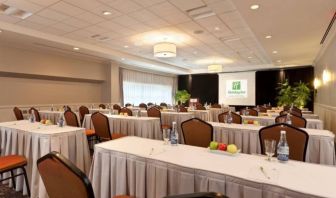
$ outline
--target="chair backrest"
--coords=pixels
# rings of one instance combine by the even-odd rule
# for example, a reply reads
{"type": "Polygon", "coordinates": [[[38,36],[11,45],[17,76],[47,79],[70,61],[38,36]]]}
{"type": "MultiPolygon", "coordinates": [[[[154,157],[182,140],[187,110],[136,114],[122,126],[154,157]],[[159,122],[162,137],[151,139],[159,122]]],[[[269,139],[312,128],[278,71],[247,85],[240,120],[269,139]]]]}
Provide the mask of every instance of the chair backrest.
{"type": "Polygon", "coordinates": [[[297,116],[302,117],[302,113],[300,109],[300,111],[294,110],[294,107],[290,113],[297,116]]]}
{"type": "Polygon", "coordinates": [[[152,102],[148,102],[147,104],[148,108],[149,106],[153,106],[154,104],[152,102]]]}
{"type": "Polygon", "coordinates": [[[116,104],[114,104],[113,107],[114,110],[118,110],[118,112],[119,114],[121,109],[120,105],[116,104]]]}
{"type": "MultiPolygon", "coordinates": [[[[307,122],[305,118],[291,114],[290,118],[291,118],[292,127],[293,126],[299,128],[306,128],[306,126],[307,122]]],[[[276,123],[286,123],[287,119],[287,114],[283,115],[281,115],[276,117],[275,120],[276,123]]]]}
{"type": "Polygon", "coordinates": [[[288,113],[289,112],[282,110],[284,111],[280,111],[279,115],[282,116],[283,115],[287,115],[288,113]]]}
{"type": "Polygon", "coordinates": [[[258,116],[258,111],[254,109],[249,109],[251,108],[247,109],[242,109],[240,110],[240,114],[243,115],[243,111],[248,111],[248,115],[251,116],[258,116]]]}
{"type": "Polygon", "coordinates": [[[80,120],[81,124],[82,124],[86,114],[90,114],[89,109],[85,106],[80,106],[79,109],[80,120]]]}
{"type": "Polygon", "coordinates": [[[162,102],[160,104],[161,107],[167,107],[168,105],[166,103],[162,102]]]}
{"type": "Polygon", "coordinates": [[[129,107],[133,105],[129,103],[127,103],[126,102],[125,107],[129,107]]]}
{"type": "Polygon", "coordinates": [[[31,107],[28,111],[30,115],[33,109],[34,111],[34,113],[36,121],[39,122],[41,121],[41,118],[39,113],[37,109],[33,107],[31,107]]]}
{"type": "Polygon", "coordinates": [[[179,106],[181,107],[177,107],[179,108],[179,112],[188,112],[188,109],[183,106],[179,106]]]}
{"type": "Polygon", "coordinates": [[[57,152],[53,151],[37,160],[37,167],[45,187],[49,197],[56,198],[72,198],[76,197],[87,198],[94,198],[94,194],[92,186],[89,180],[86,175],[69,160],[57,152]]]}
{"type": "Polygon", "coordinates": [[[156,107],[152,107],[148,109],[147,112],[147,116],[150,117],[156,117],[161,118],[161,114],[160,110],[156,107]]]}
{"type": "MultiPolygon", "coordinates": [[[[238,124],[242,124],[242,118],[239,114],[232,112],[231,113],[232,119],[232,123],[238,124]]],[[[226,111],[226,112],[219,114],[218,117],[219,122],[225,123],[226,122],[225,119],[225,115],[226,117],[229,113],[229,111],[226,111]]]]}
{"type": "Polygon", "coordinates": [[[227,197],[219,193],[211,192],[195,192],[197,193],[184,194],[176,195],[172,195],[164,197],[165,198],[227,198],[227,197]]]}
{"type": "Polygon", "coordinates": [[[306,161],[305,160],[307,145],[309,137],[307,133],[303,130],[287,124],[285,123],[276,123],[278,124],[271,125],[260,129],[259,132],[259,138],[261,147],[261,151],[263,155],[265,152],[264,140],[267,139],[272,139],[276,141],[278,144],[280,137],[280,131],[286,131],[286,137],[289,148],[289,158],[293,160],[304,161],[306,161]]]}
{"type": "Polygon", "coordinates": [[[17,120],[24,120],[23,114],[21,110],[17,107],[15,107],[14,106],[13,111],[17,120]]]}
{"type": "Polygon", "coordinates": [[[68,126],[79,127],[78,118],[77,120],[77,115],[73,112],[70,110],[66,110],[64,113],[64,117],[65,121],[68,126]]]}
{"type": "Polygon", "coordinates": [[[255,109],[259,108],[259,112],[266,113],[267,113],[267,108],[264,106],[259,106],[255,108],[255,109]]]}
{"type": "Polygon", "coordinates": [[[144,103],[140,103],[139,106],[140,108],[147,109],[147,105],[144,103]]]}
{"type": "Polygon", "coordinates": [[[212,105],[211,104],[211,108],[221,108],[221,105],[216,103],[212,105]]]}
{"type": "Polygon", "coordinates": [[[290,107],[290,106],[287,105],[283,107],[284,112],[285,111],[289,111],[290,107]]]}
{"type": "Polygon", "coordinates": [[[184,138],[185,144],[190,145],[202,147],[208,147],[210,143],[213,139],[213,126],[204,121],[200,119],[196,118],[192,118],[181,123],[182,133],[184,138]]]}
{"type": "Polygon", "coordinates": [[[99,104],[99,108],[106,109],[106,105],[104,104],[99,104]]]}
{"type": "Polygon", "coordinates": [[[202,105],[196,105],[196,110],[206,110],[206,108],[202,105]]]}
{"type": "Polygon", "coordinates": [[[96,136],[100,137],[98,138],[104,141],[105,140],[111,140],[112,138],[110,131],[110,129],[108,117],[103,114],[99,112],[94,112],[91,117],[95,132],[96,136]]]}
{"type": "Polygon", "coordinates": [[[126,107],[124,107],[120,109],[120,113],[127,113],[128,116],[132,116],[132,111],[126,107]]]}

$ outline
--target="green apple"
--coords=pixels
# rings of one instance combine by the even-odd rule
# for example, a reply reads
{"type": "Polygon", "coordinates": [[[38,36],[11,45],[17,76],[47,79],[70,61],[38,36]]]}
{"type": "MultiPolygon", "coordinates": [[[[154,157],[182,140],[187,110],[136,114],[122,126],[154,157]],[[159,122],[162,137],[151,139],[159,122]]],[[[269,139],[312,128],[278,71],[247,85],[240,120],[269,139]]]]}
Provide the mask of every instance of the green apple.
{"type": "Polygon", "coordinates": [[[210,143],[210,150],[217,150],[218,146],[218,142],[214,141],[213,141],[211,142],[210,143]]]}
{"type": "Polygon", "coordinates": [[[235,144],[231,144],[227,146],[227,152],[228,152],[233,154],[237,152],[237,146],[235,144]]]}

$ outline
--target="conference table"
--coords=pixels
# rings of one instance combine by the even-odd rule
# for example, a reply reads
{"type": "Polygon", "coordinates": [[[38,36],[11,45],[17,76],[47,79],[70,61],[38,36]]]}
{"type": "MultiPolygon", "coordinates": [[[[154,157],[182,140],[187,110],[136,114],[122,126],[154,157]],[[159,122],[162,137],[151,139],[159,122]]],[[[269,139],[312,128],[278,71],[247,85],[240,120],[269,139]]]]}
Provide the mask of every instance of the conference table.
{"type": "MultiPolygon", "coordinates": [[[[315,114],[302,114],[302,117],[306,119],[319,119],[319,116],[315,114]]],[[[267,113],[258,113],[266,116],[275,117],[276,117],[280,115],[280,114],[275,112],[271,113],[273,112],[269,112],[267,113]]]]}
{"type": "MultiPolygon", "coordinates": [[[[86,174],[88,175],[91,164],[89,149],[87,139],[84,128],[71,127],[69,126],[59,127],[56,125],[43,125],[40,123],[31,123],[25,119],[21,121],[17,121],[0,123],[0,141],[1,155],[3,156],[15,154],[20,155],[24,155],[27,159],[27,164],[26,168],[31,192],[31,197],[47,198],[48,197],[43,183],[39,175],[37,167],[37,160],[41,157],[52,151],[57,151],[67,158],[86,174]]],[[[23,190],[23,194],[27,193],[24,181],[22,175],[16,178],[16,190],[23,190]]],[[[4,177],[9,174],[3,174],[4,177]]]]}
{"type": "MultiPolygon", "coordinates": [[[[140,117],[130,116],[118,115],[114,115],[104,114],[108,117],[110,129],[111,134],[112,133],[120,133],[129,136],[136,136],[146,138],[162,140],[163,139],[162,135],[160,119],[159,118],[149,117],[140,117]]],[[[83,125],[82,126],[87,129],[94,129],[94,127],[91,118],[91,114],[86,114],[83,121],[83,125]]]]}
{"type": "MultiPolygon", "coordinates": [[[[56,111],[46,110],[43,110],[39,111],[39,112],[41,119],[44,119],[51,120],[53,124],[57,124],[61,116],[64,116],[64,111],[56,111]]],[[[79,112],[73,112],[76,114],[79,126],[80,126],[80,119],[79,112]]],[[[65,123],[66,125],[66,122],[65,123]]]]}
{"type": "MultiPolygon", "coordinates": [[[[263,127],[251,124],[232,124],[213,122],[209,122],[213,127],[213,140],[227,144],[236,144],[239,149],[241,149],[241,152],[248,154],[260,154],[261,152],[259,136],[259,130],[263,127]]],[[[302,130],[307,132],[309,136],[306,155],[306,162],[329,165],[336,165],[334,141],[335,135],[331,132],[327,130],[311,129],[306,128],[302,130]]]]}
{"type": "Polygon", "coordinates": [[[265,156],[255,155],[249,155],[241,153],[233,156],[211,153],[205,148],[185,145],[172,146],[166,145],[161,141],[135,137],[125,137],[116,140],[102,143],[95,145],[95,153],[89,176],[96,197],[107,198],[122,194],[127,194],[141,198],[154,198],[177,194],[209,191],[220,192],[231,198],[238,197],[269,198],[320,197],[336,197],[336,189],[334,183],[336,176],[336,168],[332,167],[300,162],[291,160],[286,163],[280,163],[274,158],[270,163],[265,156]]]}
{"type": "MultiPolygon", "coordinates": [[[[248,116],[242,115],[243,122],[246,121],[258,121],[258,123],[262,126],[268,126],[274,124],[275,124],[275,117],[263,116],[248,116]]],[[[306,128],[319,129],[323,129],[323,122],[322,120],[314,119],[306,119],[307,123],[307,124],[306,128]]]]}

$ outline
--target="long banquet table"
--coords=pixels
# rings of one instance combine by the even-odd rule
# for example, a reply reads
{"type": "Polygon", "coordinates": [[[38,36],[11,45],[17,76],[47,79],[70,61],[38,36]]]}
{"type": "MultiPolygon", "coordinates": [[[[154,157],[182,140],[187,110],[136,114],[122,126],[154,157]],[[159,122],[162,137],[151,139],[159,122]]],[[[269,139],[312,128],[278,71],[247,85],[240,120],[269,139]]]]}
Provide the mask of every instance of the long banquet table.
{"type": "Polygon", "coordinates": [[[155,198],[169,195],[205,191],[213,191],[222,193],[231,198],[239,197],[244,198],[269,198],[320,197],[336,197],[336,189],[333,182],[336,177],[336,168],[332,167],[294,161],[290,161],[286,163],[279,163],[274,158],[272,162],[267,161],[264,156],[240,154],[232,156],[210,153],[204,148],[185,145],[172,146],[163,144],[163,141],[153,140],[135,137],[127,137],[95,145],[95,153],[89,176],[96,197],[108,198],[121,194],[127,194],[141,198],[155,198]],[[262,166],[269,179],[261,171],[262,166]]]}
{"type": "MultiPolygon", "coordinates": [[[[303,117],[306,119],[319,119],[319,116],[315,114],[302,114],[302,118],[303,117]]],[[[271,116],[272,117],[276,117],[280,115],[280,114],[275,112],[271,113],[273,112],[269,112],[264,114],[271,116]]]]}
{"type": "MultiPolygon", "coordinates": [[[[50,120],[55,124],[57,124],[60,118],[60,116],[64,114],[64,111],[56,111],[46,110],[43,110],[39,111],[39,112],[41,119],[46,119],[50,120]]],[[[79,112],[73,112],[75,113],[77,117],[78,123],[80,123],[80,121],[79,112]]]]}
{"type": "MultiPolygon", "coordinates": [[[[130,136],[135,136],[153,139],[157,139],[161,140],[163,139],[162,134],[160,120],[159,118],[147,117],[124,116],[120,115],[114,115],[104,114],[108,117],[109,121],[110,129],[111,133],[121,133],[130,136]]],[[[91,114],[86,114],[83,123],[83,127],[87,129],[94,129],[91,118],[91,114]]]]}
{"type": "MultiPolygon", "coordinates": [[[[26,167],[32,198],[41,198],[48,197],[43,183],[39,175],[36,162],[39,158],[52,151],[56,151],[59,152],[75,164],[75,165],[88,175],[91,163],[91,162],[88,144],[84,128],[68,127],[70,126],[59,127],[55,125],[46,126],[39,123],[31,123],[26,120],[22,121],[6,122],[0,124],[0,142],[1,154],[2,156],[14,154],[23,155],[27,158],[28,163],[26,167]]],[[[23,194],[27,194],[26,189],[22,175],[16,179],[16,190],[23,190],[23,194]]]]}
{"type": "MultiPolygon", "coordinates": [[[[248,116],[242,115],[243,121],[248,120],[258,121],[260,125],[264,126],[268,126],[274,124],[275,124],[275,117],[261,116],[248,116]]],[[[322,120],[314,119],[306,119],[307,123],[307,124],[306,128],[319,129],[323,129],[323,122],[322,120]]]]}
{"type": "MultiPolygon", "coordinates": [[[[228,144],[236,144],[240,148],[243,153],[250,154],[260,154],[261,152],[259,136],[259,131],[263,126],[259,126],[247,124],[230,124],[214,122],[209,122],[213,127],[214,134],[213,138],[215,141],[222,142],[228,144]]],[[[309,139],[307,147],[306,158],[306,162],[329,165],[336,165],[335,152],[334,142],[335,136],[332,132],[325,130],[313,129],[309,129],[305,128],[304,130],[308,133],[309,139]]]]}

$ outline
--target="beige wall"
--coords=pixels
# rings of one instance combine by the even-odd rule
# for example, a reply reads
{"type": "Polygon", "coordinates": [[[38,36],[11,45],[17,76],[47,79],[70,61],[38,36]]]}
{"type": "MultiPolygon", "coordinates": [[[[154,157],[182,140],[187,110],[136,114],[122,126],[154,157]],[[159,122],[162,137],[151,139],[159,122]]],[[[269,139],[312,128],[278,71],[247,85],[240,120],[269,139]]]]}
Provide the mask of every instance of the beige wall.
{"type": "Polygon", "coordinates": [[[324,69],[329,70],[332,74],[332,81],[326,84],[322,84],[322,85],[317,91],[315,99],[314,109],[315,113],[319,115],[324,122],[325,128],[330,130],[336,133],[336,124],[335,120],[336,114],[336,83],[335,79],[336,71],[336,36],[334,36],[330,43],[325,50],[322,55],[317,60],[315,64],[315,76],[322,80],[322,73],[324,69]]]}

